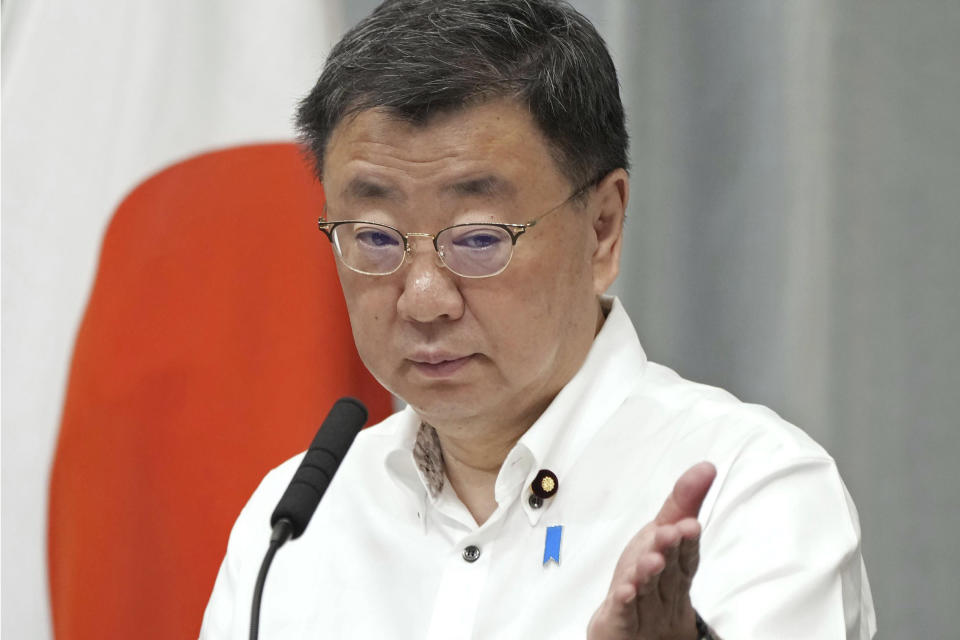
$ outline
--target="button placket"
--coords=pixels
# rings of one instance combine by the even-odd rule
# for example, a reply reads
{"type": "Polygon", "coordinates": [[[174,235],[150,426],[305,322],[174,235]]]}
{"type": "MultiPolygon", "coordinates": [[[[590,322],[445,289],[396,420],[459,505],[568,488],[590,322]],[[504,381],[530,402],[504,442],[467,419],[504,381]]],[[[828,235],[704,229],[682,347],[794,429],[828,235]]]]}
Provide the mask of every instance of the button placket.
{"type": "Polygon", "coordinates": [[[439,640],[464,639],[472,637],[473,630],[477,619],[481,598],[490,573],[492,559],[495,555],[495,542],[480,535],[469,535],[458,541],[457,545],[452,548],[445,565],[437,591],[426,640],[439,640]]]}

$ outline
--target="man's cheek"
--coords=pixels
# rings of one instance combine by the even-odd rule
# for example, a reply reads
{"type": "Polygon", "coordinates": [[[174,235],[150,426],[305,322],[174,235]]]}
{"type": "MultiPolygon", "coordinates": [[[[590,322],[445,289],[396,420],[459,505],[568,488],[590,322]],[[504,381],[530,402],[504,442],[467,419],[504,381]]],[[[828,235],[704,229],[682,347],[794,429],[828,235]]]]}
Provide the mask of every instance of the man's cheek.
{"type": "Polygon", "coordinates": [[[354,334],[360,347],[361,334],[364,339],[368,339],[382,331],[382,327],[391,316],[390,301],[382,292],[374,288],[349,286],[345,283],[344,294],[349,316],[354,329],[354,334]]]}

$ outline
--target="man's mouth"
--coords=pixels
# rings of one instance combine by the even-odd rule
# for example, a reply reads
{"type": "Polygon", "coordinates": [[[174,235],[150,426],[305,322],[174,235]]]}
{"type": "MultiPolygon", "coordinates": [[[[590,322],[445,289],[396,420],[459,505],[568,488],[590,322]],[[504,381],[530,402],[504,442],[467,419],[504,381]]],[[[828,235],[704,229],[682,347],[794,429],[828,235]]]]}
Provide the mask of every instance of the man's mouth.
{"type": "Polygon", "coordinates": [[[423,375],[433,378],[441,378],[451,376],[469,363],[473,358],[475,354],[461,356],[445,353],[419,353],[407,359],[412,363],[414,369],[423,375]]]}

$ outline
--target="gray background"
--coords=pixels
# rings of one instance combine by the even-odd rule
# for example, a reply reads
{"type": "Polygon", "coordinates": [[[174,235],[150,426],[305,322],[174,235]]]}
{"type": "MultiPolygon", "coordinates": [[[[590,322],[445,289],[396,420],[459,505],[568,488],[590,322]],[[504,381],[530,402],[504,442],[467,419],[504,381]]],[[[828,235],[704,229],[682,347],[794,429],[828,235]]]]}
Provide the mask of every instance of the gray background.
{"type": "MultiPolygon", "coordinates": [[[[958,419],[960,415],[960,256],[960,4],[954,0],[765,1],[641,0],[581,0],[572,2],[595,22],[611,47],[620,75],[632,139],[632,188],[623,271],[615,288],[633,317],[648,355],[692,379],[724,387],[748,401],[766,404],[805,429],[834,455],[860,512],[865,557],[883,638],[956,638],[960,525],[958,419]]],[[[348,3],[348,25],[376,3],[348,3]]]]}

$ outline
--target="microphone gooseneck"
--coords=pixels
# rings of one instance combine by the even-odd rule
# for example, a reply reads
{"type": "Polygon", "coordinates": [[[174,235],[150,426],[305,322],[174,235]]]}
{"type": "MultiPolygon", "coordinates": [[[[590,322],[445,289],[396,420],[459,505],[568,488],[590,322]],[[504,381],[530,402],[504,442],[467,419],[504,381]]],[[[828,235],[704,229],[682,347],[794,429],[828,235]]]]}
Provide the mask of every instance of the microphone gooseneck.
{"type": "Polygon", "coordinates": [[[250,640],[257,640],[261,599],[267,573],[277,550],[288,540],[298,538],[306,528],[341,461],[367,418],[367,411],[363,404],[354,398],[346,397],[338,400],[329,412],[271,516],[270,522],[272,529],[270,543],[259,572],[254,591],[251,613],[250,640]]]}

